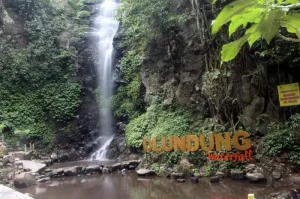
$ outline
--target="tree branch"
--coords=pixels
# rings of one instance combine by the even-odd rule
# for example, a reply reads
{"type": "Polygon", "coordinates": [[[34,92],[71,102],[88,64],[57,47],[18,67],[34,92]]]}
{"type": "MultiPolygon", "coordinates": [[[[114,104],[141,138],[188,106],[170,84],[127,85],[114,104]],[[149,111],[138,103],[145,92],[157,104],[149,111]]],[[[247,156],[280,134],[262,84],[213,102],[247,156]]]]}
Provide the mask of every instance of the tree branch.
{"type": "Polygon", "coordinates": [[[274,7],[285,9],[291,9],[300,8],[300,3],[298,3],[294,4],[285,6],[276,6],[274,7]]]}
{"type": "Polygon", "coordinates": [[[287,37],[284,36],[279,33],[277,33],[277,37],[278,36],[282,39],[286,41],[293,42],[300,42],[300,39],[291,38],[287,37]]]}

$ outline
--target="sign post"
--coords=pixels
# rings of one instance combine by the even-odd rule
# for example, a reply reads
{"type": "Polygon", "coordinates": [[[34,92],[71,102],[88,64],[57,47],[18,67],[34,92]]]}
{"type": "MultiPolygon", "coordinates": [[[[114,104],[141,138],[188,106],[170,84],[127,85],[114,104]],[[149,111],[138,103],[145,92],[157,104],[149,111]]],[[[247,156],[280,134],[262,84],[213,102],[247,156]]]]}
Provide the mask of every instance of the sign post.
{"type": "Polygon", "coordinates": [[[294,83],[292,84],[280,85],[276,88],[278,88],[279,99],[281,108],[282,107],[293,106],[300,105],[300,96],[299,87],[299,83],[294,83]]]}

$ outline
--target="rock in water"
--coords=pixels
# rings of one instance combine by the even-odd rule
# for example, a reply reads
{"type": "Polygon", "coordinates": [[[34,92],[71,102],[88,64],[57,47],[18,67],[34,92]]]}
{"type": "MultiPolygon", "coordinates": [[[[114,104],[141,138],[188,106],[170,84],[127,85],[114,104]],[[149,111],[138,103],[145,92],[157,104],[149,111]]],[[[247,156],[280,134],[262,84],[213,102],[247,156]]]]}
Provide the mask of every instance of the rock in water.
{"type": "Polygon", "coordinates": [[[104,174],[108,174],[109,173],[109,169],[106,167],[105,166],[102,170],[103,175],[104,174]]]}
{"type": "Polygon", "coordinates": [[[145,169],[140,169],[136,171],[139,177],[140,176],[151,176],[155,175],[155,172],[151,170],[145,169]]]}
{"type": "Polygon", "coordinates": [[[266,179],[263,173],[248,173],[247,172],[246,177],[250,182],[262,182],[266,180],[266,179]]]}
{"type": "Polygon", "coordinates": [[[116,171],[120,169],[121,169],[121,163],[117,163],[111,166],[112,171],[116,171]]]}
{"type": "Polygon", "coordinates": [[[64,170],[61,168],[53,170],[51,176],[54,177],[58,177],[64,175],[64,170]]]}
{"type": "Polygon", "coordinates": [[[182,183],[186,182],[186,180],[184,179],[177,179],[177,182],[182,183]]]}
{"type": "Polygon", "coordinates": [[[55,161],[59,158],[58,157],[56,153],[52,153],[50,156],[51,159],[55,161]]]}
{"type": "Polygon", "coordinates": [[[44,178],[39,179],[36,181],[40,183],[50,181],[50,177],[46,177],[44,178]]]}
{"type": "Polygon", "coordinates": [[[77,174],[77,168],[75,167],[70,167],[72,168],[68,168],[64,170],[64,175],[67,176],[76,176],[77,174]]]}
{"type": "Polygon", "coordinates": [[[244,178],[244,174],[243,171],[239,170],[231,170],[230,175],[231,173],[231,179],[238,180],[242,180],[244,178]]]}
{"type": "Polygon", "coordinates": [[[23,168],[27,170],[29,170],[34,173],[38,173],[44,169],[45,169],[46,165],[46,164],[41,163],[33,161],[25,160],[21,160],[23,161],[19,161],[23,164],[23,168]]]}
{"type": "Polygon", "coordinates": [[[191,177],[191,183],[195,184],[199,183],[199,178],[197,177],[191,177]]]}
{"type": "Polygon", "coordinates": [[[100,166],[98,165],[94,165],[86,167],[85,171],[86,171],[87,174],[97,173],[101,173],[102,170],[100,166]]]}
{"type": "Polygon", "coordinates": [[[178,173],[174,172],[172,173],[171,174],[171,178],[176,179],[185,177],[184,176],[184,174],[182,173],[178,173]]]}
{"type": "Polygon", "coordinates": [[[272,175],[274,179],[279,180],[281,178],[281,174],[280,171],[276,171],[276,170],[272,172],[272,175]]]}
{"type": "Polygon", "coordinates": [[[218,176],[214,176],[210,177],[210,182],[213,183],[219,183],[220,181],[220,177],[218,176]]]}
{"type": "Polygon", "coordinates": [[[34,185],[36,181],[35,177],[32,174],[28,173],[22,173],[17,175],[16,175],[14,179],[14,184],[16,188],[24,188],[34,185]]]}

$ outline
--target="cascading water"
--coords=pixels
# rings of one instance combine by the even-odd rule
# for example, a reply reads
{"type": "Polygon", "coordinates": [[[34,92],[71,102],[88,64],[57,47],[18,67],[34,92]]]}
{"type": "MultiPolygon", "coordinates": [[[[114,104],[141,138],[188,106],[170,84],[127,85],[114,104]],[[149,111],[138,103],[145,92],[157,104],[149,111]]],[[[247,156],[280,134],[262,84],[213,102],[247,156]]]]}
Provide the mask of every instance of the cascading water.
{"type": "Polygon", "coordinates": [[[99,39],[99,45],[98,43],[99,51],[99,57],[100,59],[98,69],[98,74],[100,86],[100,102],[101,106],[100,110],[101,124],[101,135],[96,141],[100,147],[91,157],[92,160],[106,160],[107,149],[114,137],[112,129],[112,114],[110,100],[111,95],[112,97],[113,85],[113,73],[113,39],[118,29],[119,25],[118,21],[114,20],[114,14],[116,10],[119,5],[115,0],[104,0],[100,5],[99,14],[96,20],[96,25],[95,29],[97,30],[96,34],[99,39]]]}

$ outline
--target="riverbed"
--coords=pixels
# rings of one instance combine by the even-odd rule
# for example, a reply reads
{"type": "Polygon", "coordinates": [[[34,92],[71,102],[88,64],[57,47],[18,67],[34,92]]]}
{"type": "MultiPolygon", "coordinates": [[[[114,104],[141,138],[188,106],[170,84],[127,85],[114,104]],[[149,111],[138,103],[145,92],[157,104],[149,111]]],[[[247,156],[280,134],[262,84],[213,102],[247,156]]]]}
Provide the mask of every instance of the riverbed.
{"type": "Polygon", "coordinates": [[[202,178],[198,184],[193,184],[188,181],[185,183],[179,183],[174,180],[156,177],[150,178],[140,178],[134,173],[127,174],[122,177],[121,173],[113,173],[111,174],[105,174],[94,176],[87,176],[71,177],[52,180],[45,183],[37,184],[36,186],[24,189],[18,189],[18,191],[25,193],[31,193],[35,199],[247,199],[247,193],[254,193],[257,198],[258,197],[277,191],[265,184],[252,184],[246,181],[233,181],[229,179],[224,179],[221,183],[211,184],[208,179],[202,178]]]}

